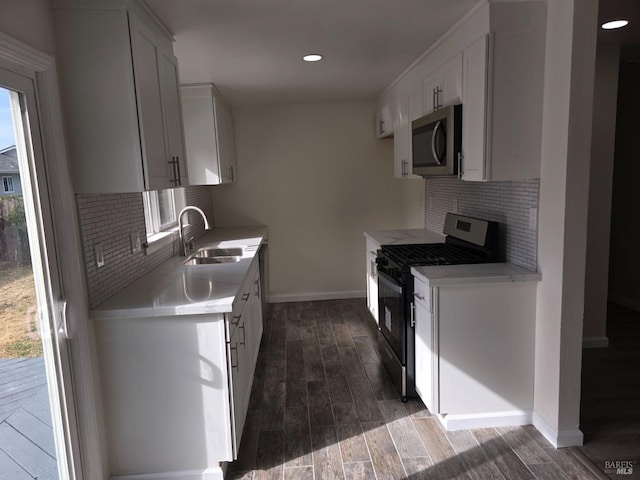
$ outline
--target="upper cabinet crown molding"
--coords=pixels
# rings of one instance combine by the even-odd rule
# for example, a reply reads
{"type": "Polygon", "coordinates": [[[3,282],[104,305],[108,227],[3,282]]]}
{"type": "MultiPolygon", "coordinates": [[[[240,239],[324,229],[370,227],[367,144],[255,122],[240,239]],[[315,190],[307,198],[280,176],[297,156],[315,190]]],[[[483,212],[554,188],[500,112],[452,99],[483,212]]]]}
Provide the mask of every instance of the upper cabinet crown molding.
{"type": "MultiPolygon", "coordinates": [[[[416,84],[423,83],[423,115],[448,104],[462,102],[462,132],[463,140],[460,178],[469,181],[521,180],[539,177],[542,133],[542,109],[544,85],[544,63],[546,39],[546,1],[501,1],[497,2],[482,2],[460,21],[387,88],[378,101],[378,109],[385,105],[402,105],[415,89],[416,84]]],[[[396,176],[411,177],[405,166],[411,160],[410,130],[398,116],[404,110],[400,107],[396,112],[394,128],[394,157],[396,176]]]]}
{"type": "Polygon", "coordinates": [[[177,60],[173,54],[173,37],[144,2],[129,0],[98,2],[94,0],[53,0],[54,23],[57,45],[61,93],[66,117],[67,133],[75,193],[111,193],[166,189],[188,185],[188,174],[184,146],[177,60]]]}

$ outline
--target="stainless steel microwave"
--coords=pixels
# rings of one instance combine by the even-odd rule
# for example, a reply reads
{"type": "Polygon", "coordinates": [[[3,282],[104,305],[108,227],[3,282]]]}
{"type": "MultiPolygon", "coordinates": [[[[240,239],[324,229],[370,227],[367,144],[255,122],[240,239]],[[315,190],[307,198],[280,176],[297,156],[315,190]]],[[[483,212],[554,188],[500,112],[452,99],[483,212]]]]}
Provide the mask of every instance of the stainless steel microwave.
{"type": "Polygon", "coordinates": [[[439,109],[412,122],[411,126],[412,158],[412,173],[423,177],[454,175],[458,174],[462,139],[461,135],[462,125],[462,105],[458,104],[439,109]]]}

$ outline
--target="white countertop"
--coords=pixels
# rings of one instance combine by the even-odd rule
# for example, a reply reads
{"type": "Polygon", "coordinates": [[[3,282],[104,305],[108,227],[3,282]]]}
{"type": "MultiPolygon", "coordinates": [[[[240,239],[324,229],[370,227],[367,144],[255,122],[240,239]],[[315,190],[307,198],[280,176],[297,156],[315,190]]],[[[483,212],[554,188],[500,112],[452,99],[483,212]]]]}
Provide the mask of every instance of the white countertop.
{"type": "Polygon", "coordinates": [[[233,302],[240,288],[261,244],[266,242],[267,231],[266,227],[232,227],[230,228],[215,228],[204,235],[194,243],[194,250],[205,247],[220,248],[245,247],[243,257],[239,262],[231,263],[186,266],[183,263],[187,257],[175,256],[122,290],[89,313],[92,319],[132,318],[231,312],[233,302]]]}
{"type": "Polygon", "coordinates": [[[422,243],[442,243],[446,239],[444,234],[426,229],[399,229],[397,230],[365,231],[364,236],[370,239],[381,245],[419,244],[422,243]]]}
{"type": "Polygon", "coordinates": [[[516,265],[508,263],[484,263],[479,264],[451,265],[412,267],[411,272],[413,275],[426,283],[428,287],[459,285],[482,284],[538,281],[542,278],[541,273],[532,271],[516,265]]]}

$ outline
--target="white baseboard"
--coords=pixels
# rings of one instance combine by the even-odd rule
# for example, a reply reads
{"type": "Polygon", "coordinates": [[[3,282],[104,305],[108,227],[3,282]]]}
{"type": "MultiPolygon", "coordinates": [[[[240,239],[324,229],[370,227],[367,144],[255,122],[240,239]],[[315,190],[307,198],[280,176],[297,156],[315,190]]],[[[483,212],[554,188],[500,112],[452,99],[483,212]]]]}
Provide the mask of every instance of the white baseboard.
{"type": "Polygon", "coordinates": [[[584,337],[582,343],[583,349],[588,348],[605,348],[609,346],[609,342],[608,337],[604,336],[597,337],[584,337]]]}
{"type": "Polygon", "coordinates": [[[559,448],[575,446],[582,446],[584,439],[583,433],[578,429],[560,431],[548,424],[541,416],[534,412],[533,415],[533,425],[555,448],[559,448]]]}
{"type": "Polygon", "coordinates": [[[436,415],[439,421],[447,431],[451,431],[484,428],[494,428],[499,427],[528,425],[532,423],[532,411],[516,410],[514,411],[507,411],[472,414],[436,415]]]}
{"type": "Polygon", "coordinates": [[[269,295],[267,298],[267,302],[272,303],[295,302],[328,300],[357,298],[366,298],[366,292],[359,290],[357,291],[348,291],[326,292],[317,292],[301,293],[287,294],[269,295]]]}
{"type": "Polygon", "coordinates": [[[612,302],[626,307],[636,311],[640,312],[640,301],[634,299],[630,299],[620,295],[609,293],[608,300],[612,302]]]}
{"type": "Polygon", "coordinates": [[[110,477],[110,480],[224,480],[224,475],[223,470],[219,467],[211,467],[204,470],[188,470],[182,471],[164,472],[145,474],[121,475],[115,475],[110,477]]]}

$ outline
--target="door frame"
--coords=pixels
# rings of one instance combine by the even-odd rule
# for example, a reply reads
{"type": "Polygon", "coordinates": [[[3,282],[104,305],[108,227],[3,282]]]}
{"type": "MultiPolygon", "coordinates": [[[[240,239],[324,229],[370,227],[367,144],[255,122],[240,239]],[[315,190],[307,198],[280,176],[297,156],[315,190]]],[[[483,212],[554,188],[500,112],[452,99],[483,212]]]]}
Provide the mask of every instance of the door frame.
{"type": "Polygon", "coordinates": [[[55,232],[61,277],[64,281],[68,311],[67,318],[74,335],[68,340],[71,353],[71,370],[74,400],[77,419],[81,464],[76,474],[78,479],[106,479],[109,474],[107,466],[105,431],[99,408],[101,396],[98,378],[94,373],[97,369],[96,360],[91,352],[95,352],[95,341],[89,321],[86,280],[79,231],[79,224],[67,157],[55,62],[54,58],[5,34],[0,31],[0,63],[4,68],[33,79],[36,92],[36,102],[40,123],[45,162],[47,169],[48,185],[52,210],[59,213],[56,217],[57,227],[55,232]]]}

